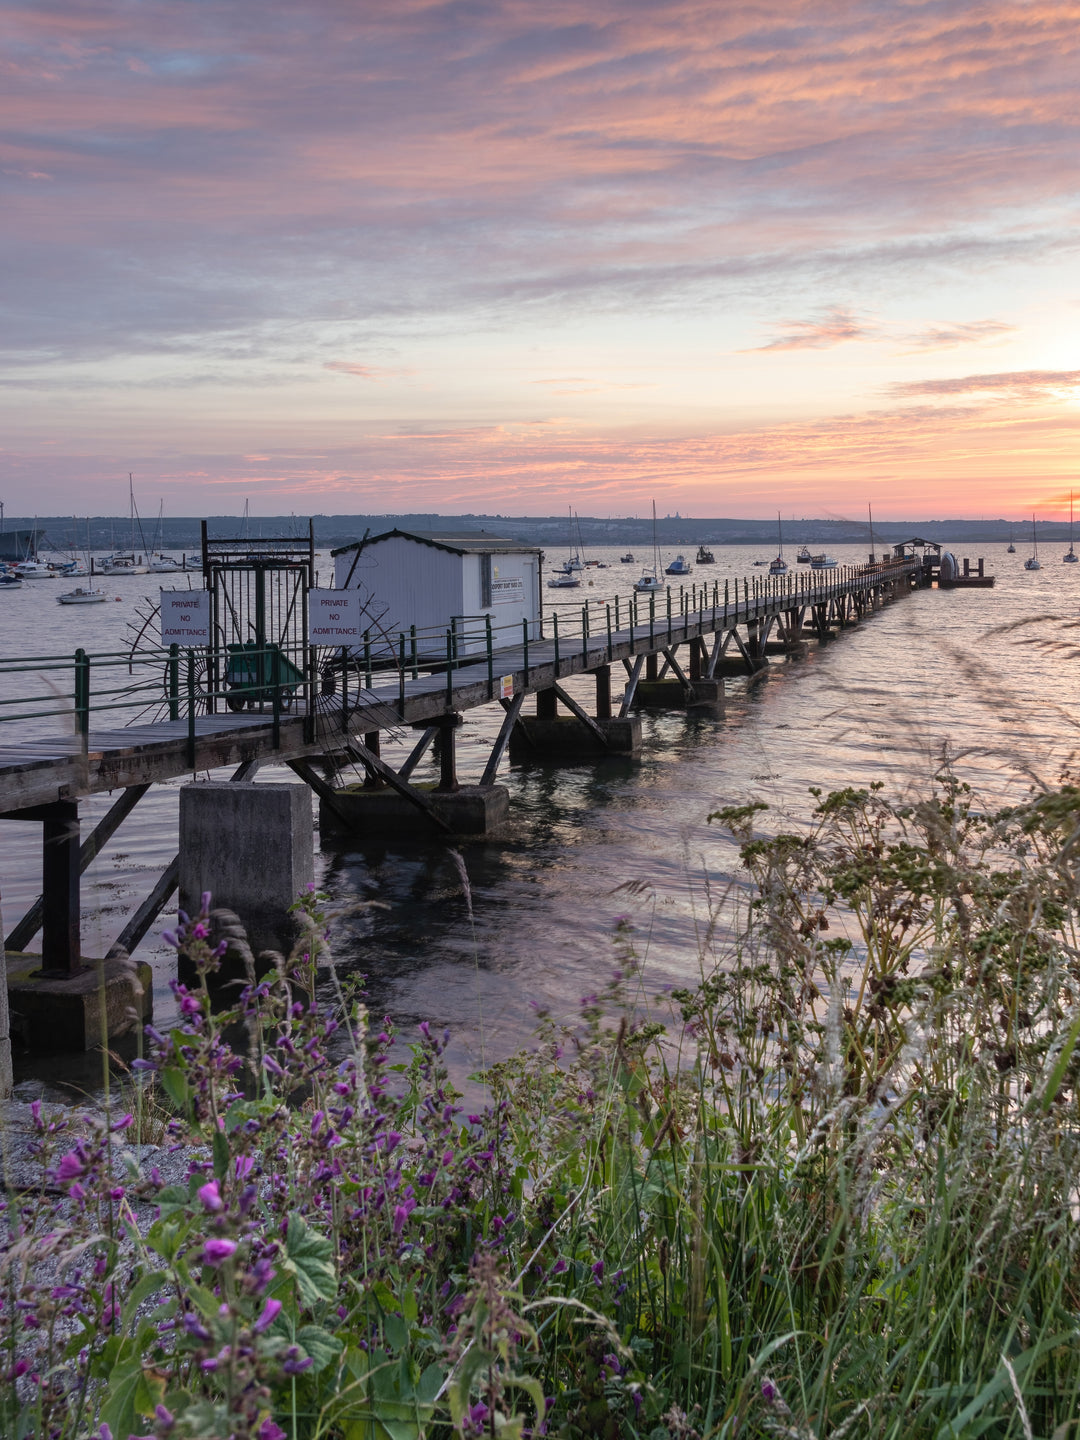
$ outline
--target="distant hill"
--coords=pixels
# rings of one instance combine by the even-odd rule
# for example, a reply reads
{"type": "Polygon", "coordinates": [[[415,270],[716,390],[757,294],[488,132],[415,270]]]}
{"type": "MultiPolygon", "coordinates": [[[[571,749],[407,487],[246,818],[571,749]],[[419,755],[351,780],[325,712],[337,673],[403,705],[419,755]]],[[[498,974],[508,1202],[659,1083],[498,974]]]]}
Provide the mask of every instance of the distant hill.
{"type": "MultiPolygon", "coordinates": [[[[393,528],[498,535],[555,550],[569,542],[567,516],[442,515],[431,512],[397,515],[314,515],[316,546],[325,549],[393,528]]],[[[958,544],[1022,542],[1030,533],[1029,526],[1000,519],[959,519],[874,522],[874,540],[891,544],[915,537],[958,544]]],[[[665,516],[656,523],[661,545],[775,545],[777,530],[775,519],[695,518],[665,516]]],[[[95,550],[127,548],[131,526],[127,515],[74,520],[66,517],[7,518],[5,530],[35,526],[47,536],[43,549],[85,548],[89,523],[90,547],[95,550]]],[[[784,522],[784,542],[789,547],[870,543],[867,522],[810,518],[784,522]]],[[[606,519],[582,516],[577,522],[583,546],[615,545],[644,546],[652,542],[652,517],[606,519]]],[[[208,516],[209,533],[214,537],[299,537],[307,533],[307,516],[254,517],[245,523],[237,516],[208,516]]],[[[159,545],[167,551],[193,551],[199,549],[201,517],[172,517],[165,519],[159,545]]],[[[1067,521],[1038,523],[1038,536],[1048,540],[1067,537],[1067,521]]],[[[142,523],[142,537],[136,536],[137,549],[154,548],[158,543],[156,521],[142,523]]]]}

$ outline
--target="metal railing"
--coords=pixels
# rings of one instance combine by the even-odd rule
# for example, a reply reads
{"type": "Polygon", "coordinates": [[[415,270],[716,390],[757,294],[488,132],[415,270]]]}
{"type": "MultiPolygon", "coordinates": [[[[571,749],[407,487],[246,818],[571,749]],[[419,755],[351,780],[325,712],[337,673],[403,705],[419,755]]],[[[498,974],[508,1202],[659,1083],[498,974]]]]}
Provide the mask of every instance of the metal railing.
{"type": "Polygon", "coordinates": [[[189,748],[194,756],[196,721],[200,716],[226,712],[267,715],[276,747],[284,715],[329,718],[340,711],[342,727],[363,692],[378,692],[382,680],[396,686],[399,714],[403,713],[408,679],[446,673],[447,708],[453,708],[454,674],[468,667],[485,667],[488,697],[494,698],[497,678],[509,667],[524,670],[526,688],[538,646],[559,675],[564,660],[581,654],[585,668],[599,654],[611,661],[617,643],[659,648],[705,632],[758,622],[783,610],[826,604],[842,595],[867,593],[885,582],[920,571],[918,560],[877,567],[839,567],[835,570],[678,585],[665,590],[549,605],[539,620],[496,625],[491,614],[453,616],[448,626],[416,627],[394,634],[366,632],[358,648],[313,651],[271,644],[141,650],[0,659],[0,725],[17,723],[25,740],[43,732],[39,722],[61,719],[86,746],[91,727],[116,719],[125,725],[186,720],[189,748]],[[5,694],[16,676],[33,677],[28,694],[5,694]]]}

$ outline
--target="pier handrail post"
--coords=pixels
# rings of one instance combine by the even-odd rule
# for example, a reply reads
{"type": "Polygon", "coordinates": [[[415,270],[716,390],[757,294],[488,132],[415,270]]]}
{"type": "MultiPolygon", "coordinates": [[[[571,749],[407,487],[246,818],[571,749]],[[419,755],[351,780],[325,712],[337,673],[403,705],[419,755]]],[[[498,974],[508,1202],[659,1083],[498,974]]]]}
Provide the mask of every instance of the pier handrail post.
{"type": "Polygon", "coordinates": [[[655,592],[649,591],[649,636],[650,646],[654,645],[655,617],[655,592]]]}
{"type": "MultiPolygon", "coordinates": [[[[447,631],[446,638],[446,705],[447,711],[453,711],[453,668],[455,659],[456,639],[453,619],[450,627],[447,631]]],[[[444,736],[444,744],[448,738],[444,736]]]]}
{"type": "Polygon", "coordinates": [[[615,629],[617,633],[621,627],[620,624],[620,598],[617,594],[615,597],[615,629]]]}
{"type": "Polygon", "coordinates": [[[399,711],[400,717],[404,720],[405,702],[405,632],[399,632],[399,711]]]}
{"type": "Polygon", "coordinates": [[[558,611],[553,609],[552,613],[554,656],[554,674],[556,679],[559,679],[560,651],[558,617],[558,611]]]}
{"type": "Polygon", "coordinates": [[[611,604],[607,602],[606,607],[607,647],[607,659],[609,664],[611,663],[613,654],[612,635],[612,617],[611,604]]]}
{"type": "Polygon", "coordinates": [[[529,681],[529,626],[528,617],[522,619],[523,637],[523,654],[524,688],[527,689],[529,681]]]}
{"type": "Polygon", "coordinates": [[[196,752],[195,715],[195,670],[194,651],[193,647],[187,647],[187,665],[186,678],[187,700],[187,766],[190,770],[195,770],[196,752]]]}
{"type": "Polygon", "coordinates": [[[672,597],[670,585],[666,591],[667,631],[667,635],[669,646],[672,639],[672,597]]]}
{"type": "Polygon", "coordinates": [[[414,680],[418,679],[418,659],[417,636],[417,628],[414,622],[410,627],[410,655],[412,679],[414,680]]]}
{"type": "Polygon", "coordinates": [[[458,644],[457,617],[452,615],[451,620],[452,656],[455,663],[458,657],[458,644]]]}
{"type": "MultiPolygon", "coordinates": [[[[179,692],[180,688],[179,675],[179,645],[174,642],[169,645],[169,656],[167,664],[169,715],[170,721],[179,721],[180,715],[179,692]]],[[[76,658],[77,666],[79,656],[83,655],[83,651],[76,651],[76,658]]]]}
{"type": "Polygon", "coordinates": [[[366,688],[370,690],[372,686],[372,670],[371,655],[370,630],[365,630],[363,635],[364,649],[364,660],[366,688]]]}
{"type": "Polygon", "coordinates": [[[485,632],[488,678],[488,699],[494,698],[493,649],[493,642],[492,623],[490,614],[485,614],[485,632]]]}
{"type": "MultiPolygon", "coordinates": [[[[77,729],[84,751],[88,744],[90,693],[90,661],[84,649],[79,647],[75,652],[74,691],[77,729]]],[[[173,645],[170,650],[175,651],[177,646],[173,645]]]]}
{"type": "Polygon", "coordinates": [[[271,669],[273,700],[273,722],[272,745],[275,750],[280,749],[280,729],[282,702],[281,691],[282,668],[278,660],[277,648],[276,644],[268,644],[266,657],[269,661],[271,669]]]}
{"type": "Polygon", "coordinates": [[[587,669],[588,663],[588,650],[589,628],[588,603],[587,600],[582,612],[582,647],[583,667],[587,669]]]}

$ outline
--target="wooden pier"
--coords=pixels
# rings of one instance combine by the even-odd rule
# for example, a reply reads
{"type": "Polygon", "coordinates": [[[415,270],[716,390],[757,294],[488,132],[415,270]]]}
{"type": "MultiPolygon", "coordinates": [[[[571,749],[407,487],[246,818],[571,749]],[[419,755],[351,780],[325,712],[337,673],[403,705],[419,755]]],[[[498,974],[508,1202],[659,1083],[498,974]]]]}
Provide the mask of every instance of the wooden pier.
{"type": "MultiPolygon", "coordinates": [[[[182,663],[169,692],[169,717],[98,729],[90,683],[96,657],[84,656],[70,664],[75,732],[18,740],[17,720],[0,729],[0,818],[40,823],[43,836],[43,896],[5,937],[9,963],[41,930],[40,974],[76,983],[85,972],[79,938],[79,877],[151,786],[187,774],[233,767],[236,782],[248,781],[261,764],[287,764],[320,796],[324,814],[352,823],[331,776],[344,762],[362,766],[370,789],[391,790],[438,835],[458,829],[443,800],[460,792],[454,737],[462,712],[497,703],[505,712],[496,741],[470,791],[490,791],[515,728],[533,723],[523,712],[527,697],[536,696],[536,721],[571,715],[585,753],[627,753],[627,723],[647,692],[650,704],[664,687],[674,702],[717,712],[723,701],[723,676],[735,665],[750,675],[767,667],[769,654],[797,651],[809,637],[822,642],[925,581],[922,559],[907,556],[874,566],[743,582],[723,599],[716,585],[640,599],[633,610],[584,611],[576,633],[567,633],[565,616],[546,615],[541,639],[524,629],[520,641],[457,657],[449,628],[443,664],[403,650],[396,669],[369,674],[348,668],[330,695],[314,683],[288,698],[277,692],[251,713],[232,713],[212,691],[203,699],[209,714],[186,704],[182,663]],[[95,794],[119,791],[116,801],[86,839],[80,835],[78,801],[95,794]],[[395,771],[380,755],[380,734],[416,731],[412,752],[395,771]],[[436,790],[416,788],[409,779],[427,748],[437,740],[441,778],[436,790]],[[596,681],[593,714],[563,687],[565,679],[588,674],[596,681]],[[613,671],[625,677],[620,694],[612,682],[613,671]]],[[[176,890],[180,864],[178,856],[117,937],[108,955],[132,953],[176,890]]],[[[176,668],[175,652],[159,652],[146,663],[176,668]]],[[[113,700],[110,717],[123,708],[113,700]]]]}

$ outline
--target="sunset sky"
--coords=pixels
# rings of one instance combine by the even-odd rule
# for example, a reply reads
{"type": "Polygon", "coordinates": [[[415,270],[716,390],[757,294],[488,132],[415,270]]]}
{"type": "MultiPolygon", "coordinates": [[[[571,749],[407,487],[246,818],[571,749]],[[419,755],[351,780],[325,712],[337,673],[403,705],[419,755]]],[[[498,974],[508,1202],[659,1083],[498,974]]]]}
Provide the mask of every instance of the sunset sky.
{"type": "Polygon", "coordinates": [[[1080,3],[845,0],[742,5],[721,0],[290,0],[0,0],[0,494],[9,514],[124,513],[131,470],[144,512],[225,513],[408,511],[645,514],[650,504],[693,515],[861,515],[869,501],[880,518],[1067,514],[1069,489],[1080,484],[1080,3]]]}

